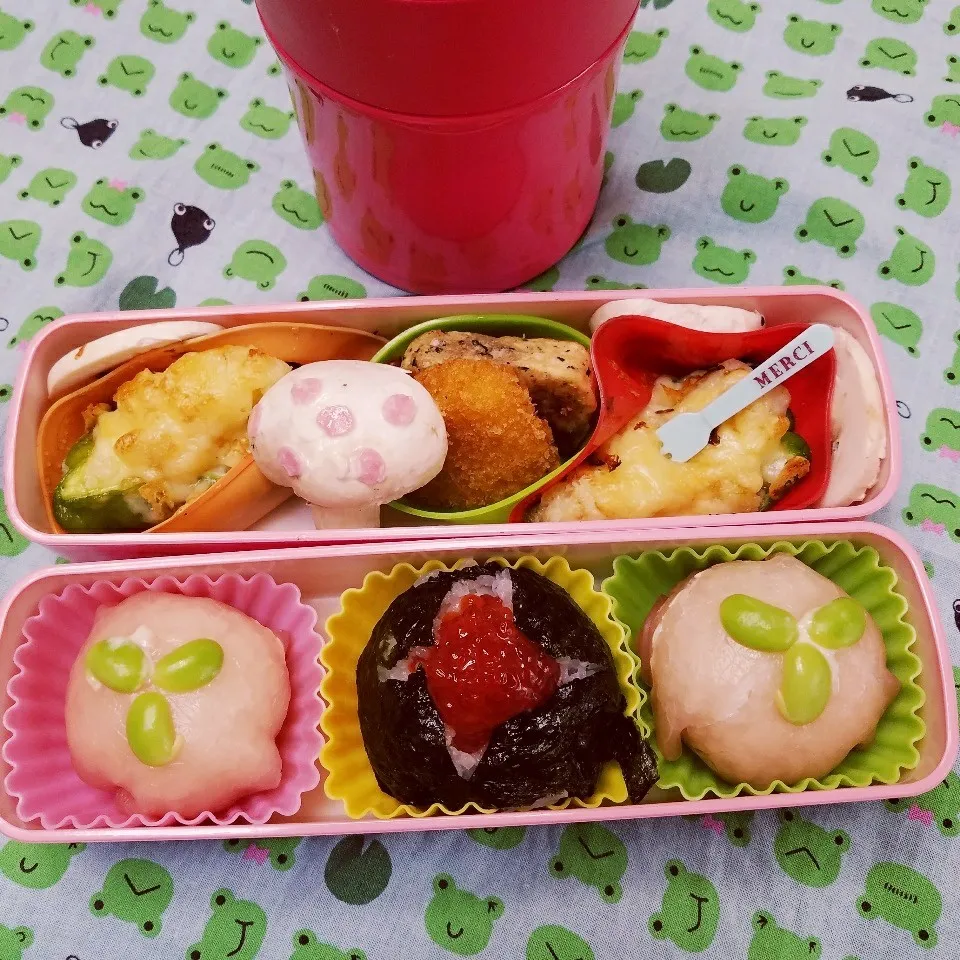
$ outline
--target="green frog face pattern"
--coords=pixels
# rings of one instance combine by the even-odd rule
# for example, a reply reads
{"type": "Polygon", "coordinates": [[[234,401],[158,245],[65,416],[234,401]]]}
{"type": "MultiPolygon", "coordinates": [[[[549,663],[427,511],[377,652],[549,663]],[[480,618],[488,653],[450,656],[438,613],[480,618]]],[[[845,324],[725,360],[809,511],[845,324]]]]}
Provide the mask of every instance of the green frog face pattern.
{"type": "Polygon", "coordinates": [[[140,32],[147,38],[163,44],[173,44],[182,38],[190,24],[197,18],[193,12],[182,12],[165,5],[163,0],[148,0],[147,7],[140,20],[140,32]]]}
{"type": "Polygon", "coordinates": [[[313,931],[306,929],[294,933],[293,942],[294,950],[289,960],[366,960],[366,956],[363,951],[354,948],[343,951],[332,945],[320,942],[313,931]]]}
{"type": "Polygon", "coordinates": [[[620,882],[626,870],[628,861],[626,848],[616,835],[598,822],[566,825],[562,833],[558,852],[549,862],[550,875],[560,878],[574,876],[583,884],[596,888],[604,901],[611,904],[619,902],[623,892],[620,882]]]}
{"type": "Polygon", "coordinates": [[[0,924],[0,955],[6,960],[21,960],[24,950],[28,949],[33,943],[33,931],[29,928],[21,926],[12,929],[0,924]]]}
{"type": "Polygon", "coordinates": [[[846,258],[854,255],[856,251],[856,242],[864,231],[865,221],[859,211],[847,202],[837,198],[827,197],[815,201],[809,209],[805,221],[795,232],[796,238],[802,242],[813,240],[832,248],[842,257],[846,258]]]}
{"type": "Polygon", "coordinates": [[[2,184],[9,176],[12,171],[22,163],[22,157],[15,154],[8,155],[0,154],[0,184],[2,184]]]}
{"type": "Polygon", "coordinates": [[[8,348],[12,349],[29,341],[43,326],[64,315],[62,311],[55,307],[41,307],[29,314],[20,326],[15,336],[11,337],[8,343],[8,348]]]}
{"type": "Polygon", "coordinates": [[[463,956],[469,956],[482,952],[487,946],[492,934],[495,921],[504,913],[503,903],[496,897],[481,898],[467,891],[458,890],[452,877],[447,874],[439,874],[433,880],[433,896],[426,909],[425,926],[428,934],[435,944],[448,951],[463,956]]]}
{"type": "Polygon", "coordinates": [[[621,262],[637,265],[646,265],[656,262],[660,257],[662,246],[671,236],[670,228],[663,224],[655,226],[639,223],[634,223],[631,217],[625,214],[621,214],[613,220],[614,230],[605,241],[605,250],[610,257],[621,262]]]}
{"type": "Polygon", "coordinates": [[[935,270],[935,255],[931,248],[916,237],[910,234],[902,226],[896,228],[898,239],[888,259],[882,262],[877,271],[883,279],[895,279],[908,286],[916,286],[923,285],[931,279],[935,270]]]}
{"type": "Polygon", "coordinates": [[[223,147],[218,143],[214,142],[207,145],[204,151],[195,162],[194,170],[205,182],[220,189],[231,190],[239,189],[248,183],[251,174],[260,170],[260,166],[255,161],[244,158],[223,147]]]}
{"type": "Polygon", "coordinates": [[[108,65],[105,73],[98,77],[98,83],[102,86],[112,85],[131,94],[136,97],[141,97],[146,93],[148,86],[155,73],[155,68],[151,62],[140,56],[128,55],[114,57],[108,65]]]}
{"type": "Polygon", "coordinates": [[[10,220],[0,222],[0,256],[18,262],[23,270],[34,270],[37,262],[35,256],[41,237],[41,226],[35,222],[26,220],[10,220]]]}
{"type": "Polygon", "coordinates": [[[309,281],[307,290],[297,294],[297,300],[302,302],[319,300],[342,299],[360,299],[366,297],[366,290],[359,282],[340,275],[319,275],[314,277],[309,281]]]}
{"type": "Polygon", "coordinates": [[[183,138],[171,138],[160,134],[151,128],[146,128],[140,132],[140,136],[131,149],[129,153],[130,158],[136,160],[161,160],[174,156],[182,146],[186,145],[189,141],[183,138]]]}
{"type": "Polygon", "coordinates": [[[21,20],[5,12],[0,11],[0,51],[9,51],[15,49],[22,41],[26,34],[33,30],[35,24],[30,20],[21,20]]]}
{"type": "Polygon", "coordinates": [[[361,835],[345,837],[337,843],[331,851],[324,869],[324,881],[329,891],[341,902],[357,905],[370,903],[382,894],[388,886],[392,873],[392,863],[386,847],[377,839],[369,840],[361,835]]]}
{"type": "Polygon", "coordinates": [[[129,222],[133,217],[137,206],[145,197],[144,191],[139,186],[129,186],[126,182],[102,178],[96,181],[81,202],[81,207],[85,213],[107,225],[120,226],[129,222]]]}
{"type": "Polygon", "coordinates": [[[78,7],[83,7],[92,8],[106,19],[111,20],[115,18],[118,10],[123,0],[70,0],[71,5],[78,7]]]}
{"type": "Polygon", "coordinates": [[[645,33],[641,31],[632,31],[628,37],[623,56],[625,62],[633,64],[645,63],[653,58],[659,51],[663,40],[669,36],[669,32],[665,27],[653,33],[645,33]]]}
{"type": "Polygon", "coordinates": [[[951,365],[944,371],[944,378],[949,385],[960,385],[960,331],[953,337],[957,345],[951,365]]]}
{"type": "Polygon", "coordinates": [[[294,180],[283,180],[272,201],[272,207],[279,216],[294,227],[305,230],[314,230],[323,223],[323,216],[315,196],[299,188],[294,180]]]}
{"type": "Polygon", "coordinates": [[[718,814],[718,818],[723,825],[727,839],[733,846],[742,847],[749,845],[751,838],[751,826],[754,816],[753,811],[744,811],[718,814]]]}
{"type": "Polygon", "coordinates": [[[493,849],[502,850],[513,849],[521,843],[525,835],[525,827],[510,827],[498,828],[493,827],[467,830],[467,833],[473,840],[482,845],[493,849]]]}
{"type": "Polygon", "coordinates": [[[925,448],[940,451],[941,455],[954,461],[951,451],[960,452],[960,411],[949,408],[939,407],[931,411],[927,419],[925,432],[920,436],[920,442],[925,448]]]}
{"type": "Polygon", "coordinates": [[[960,32],[960,5],[953,8],[943,26],[943,30],[946,35],[951,36],[960,32]]]}
{"type": "Polygon", "coordinates": [[[908,505],[902,512],[903,521],[911,526],[919,526],[923,530],[941,536],[945,533],[956,542],[960,543],[960,497],[949,490],[930,484],[916,484],[911,488],[908,505]]]}
{"type": "Polygon", "coordinates": [[[224,841],[224,848],[227,852],[238,853],[245,850],[245,858],[254,860],[259,863],[269,859],[273,868],[278,871],[288,871],[296,864],[295,850],[303,838],[295,837],[278,837],[253,840],[231,839],[224,841]]]}
{"type": "Polygon", "coordinates": [[[260,240],[252,240],[243,243],[236,248],[230,263],[224,268],[223,275],[228,279],[236,277],[255,282],[260,290],[271,290],[275,285],[277,276],[286,268],[287,262],[282,253],[270,243],[260,240]]]}
{"type": "Polygon", "coordinates": [[[257,49],[263,42],[262,37],[248,35],[234,28],[226,21],[220,21],[207,44],[207,50],[210,55],[225,65],[234,68],[241,68],[249,64],[254,57],[257,49]]]}
{"type": "Polygon", "coordinates": [[[40,171],[32,178],[27,188],[20,191],[18,195],[23,200],[31,198],[47,204],[53,207],[59,206],[66,194],[77,184],[77,176],[70,171],[61,168],[51,167],[40,171]]]}
{"type": "Polygon", "coordinates": [[[834,882],[839,875],[842,855],[850,849],[849,835],[840,829],[829,833],[818,825],[805,820],[796,811],[784,810],[777,813],[781,825],[774,840],[774,854],[782,870],[799,883],[813,887],[824,887],[834,882]]]}
{"type": "Polygon", "coordinates": [[[743,68],[741,64],[735,61],[727,62],[718,57],[706,53],[702,47],[695,45],[690,47],[690,54],[685,67],[686,74],[693,82],[704,89],[722,92],[729,91],[735,84],[739,73],[743,68]]]}
{"type": "Polygon", "coordinates": [[[735,32],[743,33],[752,29],[755,24],[757,14],[761,12],[761,5],[756,2],[746,2],[746,0],[709,0],[707,11],[712,20],[720,26],[735,32]]]}
{"type": "Polygon", "coordinates": [[[178,81],[169,98],[170,106],[176,111],[189,118],[204,119],[213,115],[222,100],[228,97],[228,93],[225,89],[212,87],[197,79],[188,71],[179,75],[178,81]]]}
{"type": "Polygon", "coordinates": [[[576,933],[556,925],[547,925],[535,929],[531,934],[526,947],[525,960],[595,960],[594,952],[588,943],[576,933]]]}
{"type": "Polygon", "coordinates": [[[267,918],[263,910],[254,902],[236,898],[230,889],[220,889],[213,894],[210,901],[212,916],[206,925],[200,941],[189,948],[186,953],[186,960],[253,960],[258,954],[266,932],[267,918]]]}
{"type": "Polygon", "coordinates": [[[548,292],[552,291],[560,276],[558,268],[554,266],[549,268],[545,271],[523,285],[523,289],[540,292],[548,292]]]}
{"type": "Polygon", "coordinates": [[[922,216],[929,218],[937,216],[942,213],[949,203],[952,192],[950,180],[943,171],[926,164],[918,157],[911,157],[908,163],[907,179],[902,193],[896,197],[896,203],[902,208],[909,209],[922,216]]]}
{"type": "Polygon", "coordinates": [[[942,902],[940,893],[928,879],[916,871],[904,865],[884,861],[872,867],[868,873],[864,895],[857,902],[857,909],[861,916],[867,919],[881,917],[889,923],[911,933],[916,943],[921,947],[932,948],[937,944],[935,925],[942,913],[942,902]]]}
{"type": "Polygon", "coordinates": [[[890,810],[897,813],[907,811],[910,819],[920,821],[928,826],[934,823],[942,836],[951,838],[960,835],[960,777],[951,771],[945,780],[932,790],[915,798],[885,800],[884,805],[890,810]]]}
{"type": "Polygon", "coordinates": [[[955,55],[950,55],[946,58],[947,70],[947,75],[943,78],[945,82],[954,83],[960,83],[960,58],[955,55]]]}
{"type": "Polygon", "coordinates": [[[260,98],[256,98],[251,101],[248,109],[240,121],[240,126],[248,132],[266,139],[280,139],[286,134],[295,115],[293,111],[285,111],[267,104],[260,98]]]}
{"type": "Polygon", "coordinates": [[[845,287],[842,281],[836,279],[824,281],[811,276],[804,275],[797,266],[789,265],[783,269],[783,280],[782,282],[784,286],[798,285],[815,285],[828,286],[838,290],[844,290],[845,287]]]}
{"type": "Polygon", "coordinates": [[[643,98],[643,92],[640,90],[635,90],[623,93],[617,93],[614,100],[612,115],[612,127],[618,127],[629,120],[633,116],[636,105],[643,98]]]}
{"type": "Polygon", "coordinates": [[[648,925],[651,935],[658,940],[668,938],[684,951],[699,952],[708,948],[713,942],[719,917],[719,902],[715,888],[707,878],[698,874],[688,872],[680,860],[670,860],[665,866],[667,886],[663,896],[661,910],[650,918],[648,925]]]}
{"type": "Polygon", "coordinates": [[[79,231],[71,237],[71,245],[67,258],[65,270],[55,278],[55,285],[60,286],[67,285],[81,287],[89,287],[99,282],[106,274],[112,262],[113,254],[105,244],[79,231]]]}
{"type": "Polygon", "coordinates": [[[686,110],[674,103],[668,103],[664,109],[664,116],[660,125],[661,136],[666,140],[676,142],[689,142],[697,140],[709,134],[720,119],[720,115],[713,113],[705,115],[686,110]]]}
{"type": "Polygon", "coordinates": [[[73,77],[76,72],[76,66],[86,51],[94,45],[96,40],[91,36],[83,36],[71,30],[67,30],[59,32],[50,39],[41,52],[40,61],[43,66],[58,73],[65,78],[73,77]]]}
{"type": "Polygon", "coordinates": [[[776,211],[780,199],[789,189],[789,183],[783,178],[768,179],[757,174],[752,174],[741,164],[736,164],[728,169],[728,181],[721,196],[721,208],[730,216],[743,222],[758,223],[770,219],[776,211]]]}
{"type": "MultiPolygon", "coordinates": [[[[25,551],[29,544],[26,540],[13,525],[10,520],[5,508],[5,502],[2,492],[0,492],[0,556],[14,557],[19,555],[25,551]]],[[[7,387],[6,400],[9,400],[13,389],[8,385],[4,385],[7,387]]]]}
{"type": "Polygon", "coordinates": [[[821,155],[822,161],[829,166],[835,166],[857,177],[864,183],[869,185],[873,183],[873,173],[879,161],[879,148],[875,141],[867,135],[853,128],[842,127],[832,132],[827,150],[821,155]]]}
{"type": "Polygon", "coordinates": [[[743,133],[744,137],[750,141],[761,145],[790,146],[797,143],[807,121],[806,117],[799,116],[788,118],[773,118],[758,116],[751,116],[746,122],[743,133]]]}
{"type": "Polygon", "coordinates": [[[910,24],[918,22],[922,17],[927,0],[872,0],[872,8],[874,12],[895,23],[902,24],[910,24]]]}
{"type": "Polygon", "coordinates": [[[600,275],[591,275],[586,280],[585,288],[589,290],[615,290],[638,289],[647,289],[647,286],[643,284],[628,284],[606,278],[600,275]]]}
{"type": "Polygon", "coordinates": [[[699,237],[696,244],[697,252],[692,265],[695,272],[700,276],[715,283],[730,284],[740,284],[746,280],[751,266],[756,260],[756,254],[750,249],[738,250],[717,245],[710,237],[699,237]]]}
{"type": "Polygon", "coordinates": [[[822,81],[818,79],[805,79],[788,76],[776,70],[766,72],[766,81],[763,88],[763,93],[768,96],[785,99],[809,98],[814,96],[822,85],[822,81]]]}
{"type": "MultiPolygon", "coordinates": [[[[21,886],[32,889],[44,889],[52,887],[62,879],[68,868],[72,858],[87,848],[84,843],[58,844],[43,844],[23,843],[11,840],[6,843],[0,854],[0,870],[8,879],[21,886]]],[[[4,539],[0,531],[0,542],[4,539]]]]}
{"type": "Polygon", "coordinates": [[[748,951],[747,960],[820,960],[822,949],[819,940],[814,938],[803,939],[792,932],[777,926],[775,919],[769,912],[761,910],[753,915],[752,924],[754,932],[748,951]]]}
{"type": "Polygon", "coordinates": [[[808,19],[792,13],[788,18],[783,37],[787,46],[799,53],[820,56],[832,53],[837,39],[842,32],[842,26],[808,19]]]}
{"type": "Polygon", "coordinates": [[[884,37],[871,40],[867,45],[865,52],[859,61],[861,66],[866,68],[875,67],[892,70],[906,76],[914,76],[916,71],[917,57],[916,51],[909,45],[897,39],[884,37]]]}
{"type": "Polygon", "coordinates": [[[154,938],[161,932],[163,914],[172,900],[174,891],[173,882],[169,873],[163,866],[148,860],[126,859],[120,861],[110,868],[103,885],[103,889],[94,894],[90,903],[91,912],[96,916],[111,915],[125,922],[134,924],[145,937],[154,938]]]}
{"type": "Polygon", "coordinates": [[[934,97],[930,108],[925,116],[924,121],[928,127],[943,127],[945,131],[953,132],[956,127],[960,127],[960,94],[952,94],[950,95],[938,95],[934,97]]]}
{"type": "Polygon", "coordinates": [[[0,106],[0,117],[6,117],[13,121],[23,124],[33,131],[42,129],[44,122],[54,105],[54,97],[48,92],[39,87],[26,86],[17,88],[10,93],[0,106]]]}
{"type": "Polygon", "coordinates": [[[878,302],[871,306],[870,313],[879,333],[905,349],[912,356],[919,356],[917,346],[922,336],[923,326],[922,321],[914,312],[903,306],[890,302],[878,302]]]}

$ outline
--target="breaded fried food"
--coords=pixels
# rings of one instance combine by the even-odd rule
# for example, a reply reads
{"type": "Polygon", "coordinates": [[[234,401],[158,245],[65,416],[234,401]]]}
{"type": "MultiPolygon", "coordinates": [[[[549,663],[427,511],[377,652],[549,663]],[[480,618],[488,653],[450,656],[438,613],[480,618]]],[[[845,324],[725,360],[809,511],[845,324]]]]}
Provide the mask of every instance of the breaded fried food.
{"type": "Polygon", "coordinates": [[[529,393],[514,370],[490,360],[462,358],[438,364],[415,373],[415,379],[427,389],[441,411],[447,429],[448,451],[443,468],[437,477],[408,498],[417,505],[432,510],[467,510],[492,504],[521,490],[543,477],[559,465],[559,457],[549,425],[538,417],[529,393]]]}
{"type": "Polygon", "coordinates": [[[404,352],[402,367],[415,373],[454,359],[467,358],[486,359],[513,368],[529,392],[538,414],[548,423],[558,446],[571,453],[581,445],[592,425],[598,402],[591,375],[589,350],[580,343],[549,338],[500,337],[460,331],[428,331],[415,339],[404,352]]]}

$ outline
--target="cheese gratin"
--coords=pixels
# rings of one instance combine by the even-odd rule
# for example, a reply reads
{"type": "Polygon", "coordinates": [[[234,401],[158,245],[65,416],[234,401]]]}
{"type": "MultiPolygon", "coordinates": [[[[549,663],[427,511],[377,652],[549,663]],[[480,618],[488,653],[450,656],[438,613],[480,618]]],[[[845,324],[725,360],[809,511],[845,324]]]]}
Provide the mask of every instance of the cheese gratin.
{"type": "Polygon", "coordinates": [[[252,409],[266,390],[290,370],[288,364],[252,347],[229,346],[184,354],[162,372],[142,371],[117,389],[112,410],[101,404],[84,412],[88,432],[68,456],[63,479],[57,489],[58,513],[75,527],[94,528],[112,525],[109,514],[122,525],[150,526],[167,518],[180,506],[198,496],[249,452],[246,426],[252,409]],[[130,518],[118,521],[116,499],[119,495],[130,518]]]}
{"type": "Polygon", "coordinates": [[[792,431],[788,411],[791,396],[784,386],[769,392],[716,429],[708,445],[687,462],[674,462],[663,455],[655,430],[678,413],[700,410],[751,372],[748,366],[738,361],[727,361],[715,370],[694,372],[682,378],[663,376],[656,380],[649,404],[628,425],[557,486],[549,490],[527,518],[536,521],[556,521],[642,518],[748,512],[764,509],[781,498],[789,487],[809,471],[809,447],[792,431]]]}

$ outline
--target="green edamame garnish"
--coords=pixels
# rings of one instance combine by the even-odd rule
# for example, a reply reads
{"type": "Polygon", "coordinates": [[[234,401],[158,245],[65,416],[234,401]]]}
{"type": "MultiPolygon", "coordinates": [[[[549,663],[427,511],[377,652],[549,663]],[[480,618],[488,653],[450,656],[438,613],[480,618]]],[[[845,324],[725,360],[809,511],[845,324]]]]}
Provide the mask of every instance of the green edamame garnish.
{"type": "Polygon", "coordinates": [[[786,721],[795,725],[804,725],[817,719],[826,707],[832,692],[832,674],[830,665],[823,653],[810,643],[798,643],[785,653],[781,682],[776,701],[777,708],[786,721]]]}
{"type": "Polygon", "coordinates": [[[162,689],[172,693],[183,693],[196,690],[212,681],[220,672],[223,662],[223,649],[219,644],[209,638],[201,638],[183,644],[163,657],[156,665],[153,682],[162,689]]]}
{"type": "Polygon", "coordinates": [[[136,756],[142,763],[154,767],[164,766],[173,760],[179,747],[176,731],[169,703],[162,694],[155,692],[147,692],[138,695],[130,706],[126,721],[126,732],[129,745],[136,756]]]}
{"type": "Polygon", "coordinates": [[[90,646],[85,659],[85,665],[88,672],[95,680],[114,692],[125,694],[133,693],[143,684],[147,670],[147,659],[142,649],[134,643],[129,641],[113,644],[105,639],[90,646]]]}
{"type": "Polygon", "coordinates": [[[720,604],[720,618],[725,631],[738,643],[751,649],[766,652],[784,652],[794,643],[798,635],[797,620],[785,610],[744,594],[735,594],[725,598],[720,604]]]}

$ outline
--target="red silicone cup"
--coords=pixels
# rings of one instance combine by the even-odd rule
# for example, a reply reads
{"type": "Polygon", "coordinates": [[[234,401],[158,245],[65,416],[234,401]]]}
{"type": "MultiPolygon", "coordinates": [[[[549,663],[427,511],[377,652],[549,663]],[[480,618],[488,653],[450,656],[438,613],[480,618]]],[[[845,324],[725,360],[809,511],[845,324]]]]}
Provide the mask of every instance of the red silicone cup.
{"type": "MultiPolygon", "coordinates": [[[[606,322],[594,333],[591,343],[592,365],[600,397],[600,414],[592,436],[564,472],[515,507],[509,520],[519,523],[546,492],[559,483],[617,433],[647,405],[656,377],[666,374],[681,376],[698,369],[707,369],[733,358],[756,364],[768,359],[807,328],[808,324],[784,324],[738,333],[714,333],[692,329],[644,316],[620,316],[606,322]]],[[[776,510],[809,508],[822,498],[828,480],[832,453],[831,406],[836,369],[835,354],[831,350],[791,377],[786,385],[791,397],[790,408],[795,418],[795,429],[809,445],[812,457],[810,472],[771,508],[776,510]]]]}
{"type": "Polygon", "coordinates": [[[274,816],[290,816],[298,810],[302,795],[318,785],[320,776],[316,761],[323,741],[318,727],[322,704],[318,693],[323,674],[318,658],[321,641],[314,629],[317,612],[302,602],[297,586],[277,583],[265,573],[248,578],[229,573],[215,580],[196,574],[182,581],[167,575],[151,581],[131,578],[115,584],[100,580],[86,588],[75,584],[41,600],[39,610],[23,627],[24,641],[13,655],[17,670],[6,688],[12,703],[2,720],[10,735],[2,754],[12,769],[5,781],[7,792],[17,800],[17,815],[26,822],[38,820],[44,829],[184,825],[212,822],[221,826],[239,821],[260,825],[274,816]],[[282,780],[275,789],[247,796],[222,812],[207,811],[188,821],[172,812],[157,820],[121,811],[112,792],[95,789],[80,779],[72,765],[66,736],[65,715],[66,692],[71,668],[91,629],[96,611],[145,590],[218,600],[251,617],[275,633],[284,644],[291,686],[290,707],[276,742],[282,758],[282,780]]]}

